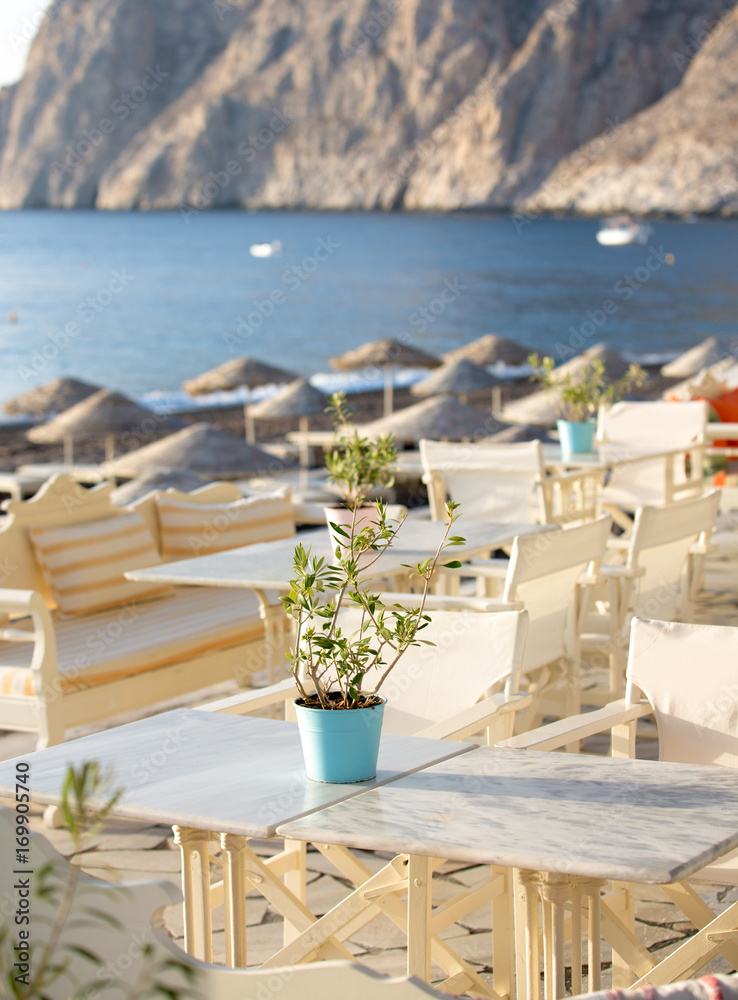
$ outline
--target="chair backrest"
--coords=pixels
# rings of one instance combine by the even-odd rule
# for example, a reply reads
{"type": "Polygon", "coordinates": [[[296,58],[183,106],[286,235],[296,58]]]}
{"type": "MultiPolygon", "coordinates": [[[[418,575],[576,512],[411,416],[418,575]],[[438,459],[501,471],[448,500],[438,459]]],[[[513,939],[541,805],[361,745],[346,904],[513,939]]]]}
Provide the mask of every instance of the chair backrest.
{"type": "MultiPolygon", "coordinates": [[[[694,475],[688,475],[684,456],[661,457],[648,460],[629,461],[629,457],[645,452],[688,448],[703,442],[708,418],[708,405],[704,400],[675,402],[658,400],[641,402],[620,402],[601,410],[598,419],[597,439],[599,443],[610,445],[623,452],[620,460],[613,466],[608,486],[611,492],[616,490],[631,494],[636,504],[662,502],[672,499],[666,491],[691,483],[695,486],[693,492],[699,492],[699,484],[694,475]]],[[[693,459],[699,467],[700,457],[696,454],[693,459]]]]}
{"type": "Polygon", "coordinates": [[[629,446],[638,451],[643,451],[685,447],[703,441],[708,415],[708,405],[704,400],[688,401],[623,401],[601,410],[598,417],[597,440],[601,443],[629,446]]]}
{"type": "Polygon", "coordinates": [[[579,526],[515,538],[503,593],[504,600],[522,601],[530,617],[528,638],[524,660],[523,671],[532,670],[564,655],[571,647],[576,588],[581,575],[590,567],[596,571],[604,553],[613,520],[607,515],[579,526]]]}
{"type": "MultiPolygon", "coordinates": [[[[181,996],[191,1000],[260,1000],[278,994],[281,1000],[316,1000],[336,996],[362,1000],[443,1000],[448,997],[415,979],[389,978],[353,962],[323,962],[294,967],[257,969],[231,969],[204,963],[186,954],[169,939],[161,918],[162,908],[181,899],[181,894],[171,884],[158,880],[111,884],[81,873],[73,896],[69,914],[51,958],[69,963],[62,973],[42,989],[49,1000],[67,1000],[72,996],[103,996],[118,1000],[135,995],[154,995],[154,986],[163,987],[156,995],[181,996]],[[84,953],[97,956],[93,962],[84,953]]],[[[59,906],[58,889],[68,884],[72,866],[38,833],[32,831],[30,853],[33,863],[32,887],[40,888],[41,879],[58,890],[51,897],[32,896],[31,925],[13,924],[11,915],[20,905],[17,868],[26,866],[5,864],[0,871],[0,898],[12,932],[5,940],[2,968],[20,976],[23,971],[12,963],[23,962],[22,953],[10,949],[25,940],[18,932],[30,928],[31,966],[35,970],[59,906]],[[47,876],[40,873],[45,862],[50,868],[47,876]]],[[[9,808],[0,808],[0,856],[15,859],[17,847],[14,818],[9,808]]]]}
{"type": "Polygon", "coordinates": [[[470,443],[452,443],[422,439],[419,447],[425,482],[428,486],[432,517],[436,520],[443,519],[446,498],[461,504],[467,517],[504,523],[535,523],[546,520],[538,485],[545,475],[542,447],[539,441],[502,444],[470,443]]]}
{"type": "Polygon", "coordinates": [[[686,500],[660,507],[644,507],[637,511],[627,557],[628,565],[645,570],[645,574],[637,581],[637,593],[633,610],[639,616],[672,619],[679,615],[685,596],[685,569],[691,547],[699,540],[706,541],[715,525],[720,501],[720,490],[714,490],[694,500],[686,500]]]}
{"type": "Polygon", "coordinates": [[[208,505],[215,504],[224,504],[236,502],[243,498],[243,494],[235,483],[230,482],[216,481],[203,486],[190,492],[183,492],[170,487],[165,491],[154,489],[128,507],[140,512],[147,524],[159,551],[161,551],[160,519],[157,510],[157,497],[165,496],[175,501],[208,505]]]}
{"type": "MultiPolygon", "coordinates": [[[[388,700],[384,715],[384,730],[409,736],[434,723],[443,721],[474,704],[494,686],[504,682],[507,693],[517,694],[520,671],[526,639],[528,615],[524,612],[480,612],[466,609],[455,611],[433,611],[429,613],[432,622],[418,633],[418,638],[435,645],[412,646],[406,651],[381,688],[381,692],[388,700]]],[[[360,627],[361,610],[349,608],[340,613],[340,626],[346,632],[353,632],[360,627]]]]}
{"type": "Polygon", "coordinates": [[[719,765],[738,768],[738,632],[735,626],[698,625],[636,618],[632,623],[627,675],[626,699],[631,703],[638,700],[640,689],[653,707],[658,727],[660,759],[674,762],[719,765]]]}

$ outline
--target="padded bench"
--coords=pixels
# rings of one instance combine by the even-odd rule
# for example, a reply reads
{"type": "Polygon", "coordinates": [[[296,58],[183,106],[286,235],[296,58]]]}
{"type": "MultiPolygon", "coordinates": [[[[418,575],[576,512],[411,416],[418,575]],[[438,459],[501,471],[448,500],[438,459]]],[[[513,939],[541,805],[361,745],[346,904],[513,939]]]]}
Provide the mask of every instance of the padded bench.
{"type": "Polygon", "coordinates": [[[251,674],[267,667],[265,628],[257,598],[251,591],[201,587],[173,587],[126,582],[121,571],[295,534],[290,497],[270,497],[245,500],[234,484],[216,483],[189,494],[172,490],[151,493],[130,507],[118,508],[110,501],[111,483],[87,490],[63,475],[51,479],[32,500],[6,504],[8,516],[0,528],[0,640],[0,728],[39,732],[38,748],[63,741],[66,730],[234,679],[249,687],[251,674]]]}

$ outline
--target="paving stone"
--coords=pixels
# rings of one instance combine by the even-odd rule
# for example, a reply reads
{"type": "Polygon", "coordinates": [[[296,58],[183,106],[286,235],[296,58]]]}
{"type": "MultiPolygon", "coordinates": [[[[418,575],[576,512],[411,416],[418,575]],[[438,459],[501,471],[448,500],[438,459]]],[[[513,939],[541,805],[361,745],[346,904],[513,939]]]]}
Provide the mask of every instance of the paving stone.
{"type": "MultiPolygon", "coordinates": [[[[360,960],[362,964],[376,972],[391,976],[405,976],[407,972],[407,954],[405,949],[388,949],[377,953],[363,954],[360,960]]],[[[334,998],[326,998],[326,1000],[334,1000],[334,998]]]]}
{"type": "Polygon", "coordinates": [[[646,924],[639,920],[637,915],[635,930],[638,938],[650,952],[677,939],[680,944],[686,936],[668,926],[662,926],[658,924],[646,924]]]}
{"type": "MultiPolygon", "coordinates": [[[[183,909],[181,904],[173,904],[164,909],[164,920],[168,933],[175,939],[183,938],[184,933],[183,909]]],[[[269,907],[268,903],[263,897],[259,899],[246,899],[247,928],[261,924],[269,907]]],[[[211,909],[212,928],[214,932],[223,930],[225,926],[225,908],[223,903],[211,909]]]]}
{"type": "Polygon", "coordinates": [[[343,900],[351,892],[345,885],[328,875],[322,875],[309,886],[306,896],[306,903],[309,909],[317,916],[323,915],[343,900]]]}
{"type": "Polygon", "coordinates": [[[475,966],[492,967],[492,935],[489,931],[456,938],[453,943],[453,947],[464,960],[475,966]]]}
{"type": "Polygon", "coordinates": [[[407,936],[405,932],[394,924],[389,918],[381,914],[351,936],[351,941],[368,951],[392,949],[405,947],[407,943],[407,936]]]}
{"type": "Polygon", "coordinates": [[[491,903],[487,903],[459,919],[459,923],[464,927],[474,931],[491,930],[492,924],[491,903]]]}
{"type": "Polygon", "coordinates": [[[451,877],[453,881],[459,882],[465,886],[469,887],[481,882],[484,877],[489,874],[489,866],[479,865],[456,870],[451,877]]]}
{"type": "MultiPolygon", "coordinates": [[[[317,851],[307,853],[307,870],[339,877],[342,877],[334,864],[317,851]]],[[[352,854],[368,868],[373,875],[388,865],[387,857],[381,857],[375,852],[360,850],[353,850],[352,854]]]]}

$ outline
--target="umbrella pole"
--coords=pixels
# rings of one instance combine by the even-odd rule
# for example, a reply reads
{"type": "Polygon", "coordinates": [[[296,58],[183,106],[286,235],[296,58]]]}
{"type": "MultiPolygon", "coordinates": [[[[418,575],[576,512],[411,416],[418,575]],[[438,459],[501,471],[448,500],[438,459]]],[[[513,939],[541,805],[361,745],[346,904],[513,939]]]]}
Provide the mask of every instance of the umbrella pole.
{"type": "Polygon", "coordinates": [[[384,417],[389,416],[393,411],[393,367],[388,365],[385,369],[384,402],[384,417]]]}
{"type": "Polygon", "coordinates": [[[112,463],[115,455],[114,434],[108,434],[105,438],[105,451],[106,479],[115,484],[115,478],[112,471],[112,463]]]}
{"type": "Polygon", "coordinates": [[[248,401],[244,405],[245,431],[245,436],[246,442],[250,445],[254,445],[256,441],[254,420],[250,413],[248,401]]]}
{"type": "Polygon", "coordinates": [[[307,488],[309,479],[308,469],[309,459],[309,451],[308,436],[309,421],[307,416],[301,416],[299,419],[299,431],[300,435],[299,446],[299,459],[301,468],[300,475],[300,487],[304,489],[307,488]]]}
{"type": "Polygon", "coordinates": [[[73,463],[73,438],[69,435],[65,435],[63,439],[63,464],[70,467],[73,463]]]}
{"type": "Polygon", "coordinates": [[[492,386],[492,398],[491,413],[496,417],[500,417],[502,413],[502,399],[501,386],[492,386]]]}

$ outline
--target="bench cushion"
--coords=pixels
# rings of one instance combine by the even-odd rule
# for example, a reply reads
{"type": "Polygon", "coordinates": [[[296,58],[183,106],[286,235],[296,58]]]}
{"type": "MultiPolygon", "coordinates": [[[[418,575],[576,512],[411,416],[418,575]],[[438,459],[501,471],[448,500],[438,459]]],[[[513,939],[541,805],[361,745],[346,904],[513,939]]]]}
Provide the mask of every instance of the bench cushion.
{"type": "Polygon", "coordinates": [[[125,579],[123,572],[160,564],[161,560],[149,530],[139,512],[131,512],[124,515],[62,527],[28,527],[39,564],[60,610],[65,613],[80,615],[118,606],[127,601],[141,600],[171,592],[171,584],[136,582],[125,579]]]}
{"type": "Polygon", "coordinates": [[[256,543],[291,537],[296,533],[291,500],[287,497],[252,498],[225,504],[201,504],[175,500],[164,494],[156,498],[160,529],[162,557],[167,560],[184,559],[256,543]]]}
{"type": "MultiPolygon", "coordinates": [[[[189,660],[207,652],[258,640],[264,636],[264,626],[259,614],[258,601],[251,591],[225,588],[182,587],[160,600],[139,604],[133,603],[81,619],[54,613],[61,691],[80,690],[189,660]]],[[[33,647],[31,643],[1,642],[0,647],[0,694],[34,695],[30,664],[33,647]]],[[[240,660],[234,656],[234,678],[240,660]]]]}

